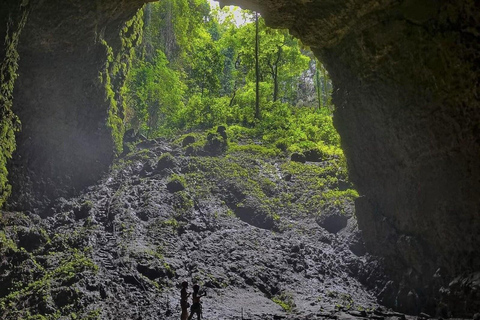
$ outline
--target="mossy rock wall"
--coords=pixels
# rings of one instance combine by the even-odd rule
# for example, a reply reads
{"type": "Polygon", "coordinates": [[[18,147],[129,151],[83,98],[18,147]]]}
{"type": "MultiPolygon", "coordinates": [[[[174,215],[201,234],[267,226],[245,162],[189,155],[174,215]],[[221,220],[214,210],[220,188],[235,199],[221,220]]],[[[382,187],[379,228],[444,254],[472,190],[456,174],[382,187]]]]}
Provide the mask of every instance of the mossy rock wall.
{"type": "Polygon", "coordinates": [[[15,134],[20,128],[20,122],[17,116],[13,112],[13,93],[15,81],[17,77],[18,61],[19,55],[17,49],[19,39],[24,26],[27,20],[29,12],[29,8],[27,4],[20,4],[14,1],[4,1],[0,6],[0,21],[4,22],[0,28],[0,114],[0,208],[7,199],[11,191],[11,186],[8,181],[8,175],[7,164],[16,148],[15,134]]]}
{"type": "MultiPolygon", "coordinates": [[[[9,164],[9,179],[13,189],[9,202],[12,209],[31,209],[44,206],[51,200],[60,196],[69,196],[96,181],[108,167],[116,154],[121,153],[123,132],[123,113],[121,93],[129,63],[130,48],[140,39],[141,27],[138,22],[142,19],[133,19],[143,3],[138,1],[124,1],[120,4],[116,1],[30,1],[31,13],[21,36],[18,48],[20,58],[18,71],[19,77],[15,84],[13,111],[22,122],[22,129],[16,136],[18,148],[9,164]]],[[[2,20],[2,27],[9,20],[7,15],[2,20]]],[[[14,8],[9,6],[5,13],[14,8]]]]}

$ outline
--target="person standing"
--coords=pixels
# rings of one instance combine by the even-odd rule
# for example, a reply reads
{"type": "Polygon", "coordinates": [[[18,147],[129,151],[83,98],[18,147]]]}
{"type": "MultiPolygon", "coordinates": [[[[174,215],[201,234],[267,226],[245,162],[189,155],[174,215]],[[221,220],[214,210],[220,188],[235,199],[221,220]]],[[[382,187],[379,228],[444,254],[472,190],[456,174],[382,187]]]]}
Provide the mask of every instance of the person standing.
{"type": "Polygon", "coordinates": [[[187,290],[188,288],[188,282],[184,281],[183,283],[182,281],[181,298],[180,302],[181,308],[181,320],[187,320],[188,316],[189,316],[188,309],[189,307],[188,298],[190,295],[187,290]]]}
{"type": "Polygon", "coordinates": [[[206,295],[205,293],[201,294],[199,293],[199,289],[200,289],[199,285],[194,285],[193,288],[192,304],[189,317],[188,320],[191,320],[194,314],[196,313],[197,315],[197,320],[201,320],[202,311],[202,307],[200,299],[201,297],[206,295]]]}

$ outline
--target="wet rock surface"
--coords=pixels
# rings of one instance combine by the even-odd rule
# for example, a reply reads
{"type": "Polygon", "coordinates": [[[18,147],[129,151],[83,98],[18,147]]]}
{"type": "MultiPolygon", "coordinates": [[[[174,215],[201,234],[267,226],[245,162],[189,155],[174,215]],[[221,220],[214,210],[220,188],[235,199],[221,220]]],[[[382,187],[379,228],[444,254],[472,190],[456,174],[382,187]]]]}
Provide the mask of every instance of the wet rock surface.
{"type": "MultiPolygon", "coordinates": [[[[224,181],[221,171],[212,183],[212,194],[198,179],[196,189],[191,179],[202,171],[191,171],[194,161],[215,161],[213,157],[188,157],[180,146],[171,146],[165,141],[157,141],[150,149],[140,149],[121,160],[103,180],[78,198],[57,200],[44,214],[48,218],[42,219],[32,212],[26,215],[3,212],[1,222],[6,238],[2,243],[2,250],[10,244],[12,248],[4,252],[4,262],[0,265],[1,303],[16,307],[0,310],[4,319],[14,319],[15,315],[31,312],[46,315],[61,310],[62,314],[96,315],[102,319],[175,319],[179,317],[179,284],[183,281],[200,284],[206,295],[203,299],[203,314],[205,319],[396,319],[404,316],[380,308],[374,295],[385,282],[380,263],[364,252],[350,200],[345,202],[344,215],[347,223],[330,231],[322,227],[318,219],[323,213],[311,214],[299,207],[278,205],[277,217],[270,219],[271,223],[258,225],[254,221],[237,216],[232,209],[246,200],[238,193],[247,192],[232,181],[224,181]],[[185,189],[170,193],[168,187],[169,181],[178,176],[183,177],[185,189]],[[40,295],[31,286],[34,281],[50,283],[40,295]],[[155,170],[155,163],[162,163],[169,158],[168,170],[155,170]],[[16,292],[15,281],[24,281],[24,291],[16,292]],[[70,266],[71,272],[64,271],[65,265],[70,266]],[[22,253],[21,245],[31,254],[22,253]],[[24,265],[20,270],[15,265],[24,265]]],[[[282,183],[295,196],[295,180],[302,181],[301,173],[293,174],[291,181],[285,182],[281,168],[268,178],[275,183],[282,183]]],[[[269,216],[253,206],[244,205],[244,216],[269,216]]],[[[267,164],[257,159],[244,169],[254,171],[267,164]]],[[[282,188],[270,189],[270,200],[277,196],[282,188]]],[[[248,195],[258,208],[265,204],[252,195],[248,195]]],[[[319,166],[315,162],[299,166],[319,166]]],[[[283,162],[288,160],[273,159],[272,169],[276,161],[283,162]]]]}

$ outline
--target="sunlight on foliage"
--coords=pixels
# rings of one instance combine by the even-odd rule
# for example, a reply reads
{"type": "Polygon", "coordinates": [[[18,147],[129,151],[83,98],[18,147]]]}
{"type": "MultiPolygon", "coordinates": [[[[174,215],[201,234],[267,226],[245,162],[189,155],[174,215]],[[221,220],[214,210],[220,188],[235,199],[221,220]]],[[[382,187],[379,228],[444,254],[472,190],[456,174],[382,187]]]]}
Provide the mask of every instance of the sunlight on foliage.
{"type": "MultiPolygon", "coordinates": [[[[240,127],[247,129],[254,128],[248,135],[277,150],[293,152],[314,148],[327,149],[329,145],[338,148],[340,143],[338,135],[333,127],[331,114],[332,106],[318,101],[331,101],[325,97],[330,93],[331,85],[324,68],[314,59],[313,54],[285,30],[267,28],[264,19],[260,18],[258,31],[260,51],[257,58],[254,53],[256,29],[254,15],[249,11],[242,11],[243,23],[238,23],[239,13],[227,8],[211,8],[207,0],[171,0],[147,5],[144,10],[144,35],[142,44],[135,49],[132,69],[127,77],[125,120],[126,126],[150,138],[175,134],[186,129],[207,129],[222,125],[230,126],[238,132],[240,127]],[[255,62],[258,57],[261,119],[255,119],[256,88],[255,62]]],[[[333,149],[325,152],[339,153],[333,149]]]]}

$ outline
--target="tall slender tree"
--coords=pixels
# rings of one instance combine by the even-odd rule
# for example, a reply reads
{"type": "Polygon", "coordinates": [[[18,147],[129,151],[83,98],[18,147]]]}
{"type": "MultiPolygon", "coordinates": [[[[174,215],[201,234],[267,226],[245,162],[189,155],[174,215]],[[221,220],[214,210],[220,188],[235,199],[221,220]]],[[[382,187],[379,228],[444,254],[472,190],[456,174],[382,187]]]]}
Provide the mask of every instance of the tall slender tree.
{"type": "Polygon", "coordinates": [[[258,12],[255,12],[255,63],[256,85],[256,89],[255,112],[255,119],[259,120],[261,119],[260,108],[260,92],[259,87],[260,77],[259,56],[259,21],[258,12]]]}
{"type": "Polygon", "coordinates": [[[322,100],[321,85],[319,73],[320,73],[319,69],[320,65],[319,61],[315,57],[315,84],[318,102],[318,106],[320,110],[323,106],[322,100]]]}

